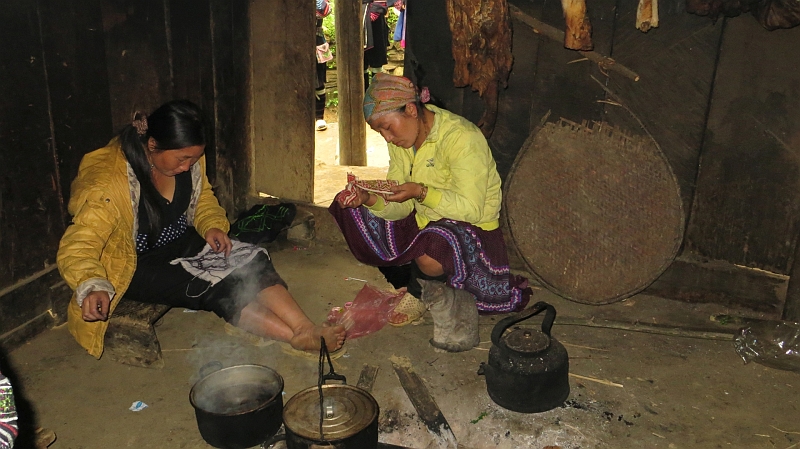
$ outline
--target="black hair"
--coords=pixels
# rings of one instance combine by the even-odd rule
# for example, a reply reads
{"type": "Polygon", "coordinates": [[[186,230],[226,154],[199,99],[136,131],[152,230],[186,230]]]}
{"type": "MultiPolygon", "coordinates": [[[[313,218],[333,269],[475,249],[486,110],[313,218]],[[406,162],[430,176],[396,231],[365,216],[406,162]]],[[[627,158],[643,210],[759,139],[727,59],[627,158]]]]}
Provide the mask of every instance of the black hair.
{"type": "Polygon", "coordinates": [[[139,134],[139,128],[131,124],[124,127],[119,135],[122,150],[140,184],[140,200],[147,215],[148,228],[139,231],[147,233],[151,245],[157,240],[164,226],[163,219],[159,205],[161,196],[153,183],[151,171],[152,166],[147,156],[149,139],[154,138],[156,151],[166,151],[206,144],[208,135],[204,113],[197,105],[187,100],[175,100],[162,105],[150,114],[146,116],[140,112],[136,112],[133,121],[146,121],[146,132],[139,134]]]}

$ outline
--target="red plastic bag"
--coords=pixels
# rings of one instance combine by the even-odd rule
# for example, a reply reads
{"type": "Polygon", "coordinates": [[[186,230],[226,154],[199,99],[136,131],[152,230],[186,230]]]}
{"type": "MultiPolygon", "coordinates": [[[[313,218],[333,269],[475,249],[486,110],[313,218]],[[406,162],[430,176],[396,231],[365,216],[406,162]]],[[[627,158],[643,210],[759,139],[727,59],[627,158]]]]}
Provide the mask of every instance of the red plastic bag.
{"type": "Polygon", "coordinates": [[[353,301],[347,303],[342,307],[335,307],[328,313],[327,322],[333,325],[343,324],[347,330],[347,339],[353,339],[373,333],[384,327],[388,321],[389,314],[395,307],[403,296],[404,292],[392,292],[380,290],[366,283],[353,301]]]}

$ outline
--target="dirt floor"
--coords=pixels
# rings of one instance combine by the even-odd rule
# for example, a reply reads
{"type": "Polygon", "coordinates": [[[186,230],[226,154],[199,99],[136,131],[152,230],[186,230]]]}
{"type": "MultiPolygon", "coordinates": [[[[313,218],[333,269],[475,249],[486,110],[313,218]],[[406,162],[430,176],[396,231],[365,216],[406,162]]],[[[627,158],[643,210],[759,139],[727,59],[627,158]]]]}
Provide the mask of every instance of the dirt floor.
{"type": "MultiPolygon", "coordinates": [[[[729,312],[716,306],[692,305],[641,295],[613,305],[589,306],[569,302],[537,287],[532,300],[551,302],[559,312],[552,335],[566,346],[570,356],[570,396],[564,406],[539,414],[520,414],[498,407],[487,395],[484,378],[476,373],[481,362],[487,361],[490,331],[501,316],[481,318],[481,345],[467,353],[436,353],[428,342],[433,331],[429,315],[419,324],[400,328],[387,327],[374,334],[346,342],[347,354],[334,362],[337,369],[354,385],[365,363],[380,367],[372,393],[380,406],[380,441],[419,449],[432,447],[433,438],[421,422],[392,368],[390,357],[407,357],[426,384],[462,446],[469,448],[790,448],[800,446],[798,374],[741,362],[730,341],[677,337],[594,327],[591,323],[616,322],[692,326],[707,323],[711,314],[729,312]]],[[[21,399],[31,406],[39,424],[54,429],[59,437],[52,448],[209,448],[200,436],[188,395],[202,365],[215,360],[227,365],[256,363],[273,367],[285,378],[285,399],[317,383],[317,362],[285,353],[279,343],[261,347],[225,333],[222,320],[210,313],[173,309],[160,321],[157,330],[166,364],[161,370],[124,366],[108,359],[94,360],[73,341],[65,326],[44,333],[9,355],[21,399]],[[136,412],[129,410],[134,401],[143,401],[148,407],[136,412]]],[[[343,245],[318,242],[299,243],[281,239],[269,245],[274,263],[307,313],[316,321],[322,321],[330,308],[353,299],[365,281],[388,289],[378,270],[356,262],[343,245]]]]}

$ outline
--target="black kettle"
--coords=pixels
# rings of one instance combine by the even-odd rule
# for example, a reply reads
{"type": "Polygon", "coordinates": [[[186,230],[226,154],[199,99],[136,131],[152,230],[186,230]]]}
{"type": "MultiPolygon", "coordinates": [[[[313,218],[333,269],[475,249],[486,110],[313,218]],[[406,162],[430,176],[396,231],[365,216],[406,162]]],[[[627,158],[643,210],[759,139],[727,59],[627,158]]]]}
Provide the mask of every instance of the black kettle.
{"type": "Polygon", "coordinates": [[[516,412],[529,413],[543,412],[562,405],[567,398],[570,391],[568,375],[569,361],[566,348],[549,334],[557,312],[553,306],[544,302],[537,302],[534,306],[516,315],[505,318],[496,324],[491,335],[492,345],[488,357],[488,363],[482,363],[477,374],[485,376],[488,394],[493,401],[502,407],[516,412]],[[542,324],[542,330],[519,328],[503,335],[510,327],[546,310],[546,314],[542,324]]]}

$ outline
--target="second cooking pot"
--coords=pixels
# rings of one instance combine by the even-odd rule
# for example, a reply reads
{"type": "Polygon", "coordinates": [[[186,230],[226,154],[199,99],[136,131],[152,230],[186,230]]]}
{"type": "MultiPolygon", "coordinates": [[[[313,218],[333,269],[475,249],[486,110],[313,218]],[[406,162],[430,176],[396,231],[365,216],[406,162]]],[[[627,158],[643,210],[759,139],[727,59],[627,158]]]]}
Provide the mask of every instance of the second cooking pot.
{"type": "Polygon", "coordinates": [[[321,385],[322,405],[322,420],[320,412],[320,388],[312,387],[299,392],[290,399],[284,407],[283,419],[288,449],[309,449],[319,447],[330,447],[338,449],[376,449],[378,444],[378,426],[379,406],[371,394],[360,388],[344,384],[338,385],[321,385]]]}
{"type": "Polygon", "coordinates": [[[236,365],[219,370],[207,375],[195,383],[190,393],[190,401],[195,410],[198,427],[203,439],[212,446],[225,449],[242,449],[256,446],[275,434],[281,426],[283,403],[282,393],[284,386],[283,378],[273,369],[259,365],[236,365]]]}

